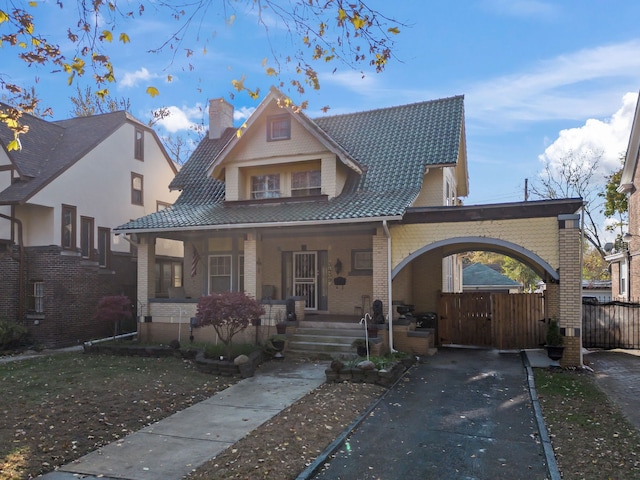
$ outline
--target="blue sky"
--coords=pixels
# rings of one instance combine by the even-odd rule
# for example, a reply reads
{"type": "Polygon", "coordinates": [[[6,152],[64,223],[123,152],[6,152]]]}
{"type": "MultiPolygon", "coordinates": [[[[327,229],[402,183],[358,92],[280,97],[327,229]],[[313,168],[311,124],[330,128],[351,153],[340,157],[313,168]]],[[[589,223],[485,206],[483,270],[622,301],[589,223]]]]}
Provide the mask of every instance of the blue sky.
{"type": "MultiPolygon", "coordinates": [[[[382,75],[341,67],[332,74],[333,65],[319,65],[322,90],[308,92],[308,116],[322,116],[321,107],[330,105],[329,114],[352,112],[465,94],[467,148],[471,191],[464,204],[492,203],[524,200],[524,178],[533,179],[541,169],[541,157],[553,162],[570,151],[579,152],[586,148],[602,152],[601,173],[607,174],[619,166],[618,158],[626,148],[640,80],[640,2],[633,0],[606,2],[599,0],[402,0],[394,2],[371,0],[370,5],[408,25],[396,37],[395,57],[382,75]]],[[[274,80],[262,74],[261,59],[271,56],[263,28],[256,24],[255,12],[238,10],[235,23],[225,24],[223,15],[212,10],[184,40],[182,47],[194,48],[193,56],[185,58],[181,50],[171,62],[169,54],[145,54],[146,50],[158,46],[174,26],[148,8],[143,16],[117,30],[127,31],[132,43],[111,50],[118,82],[110,88],[112,96],[131,98],[133,115],[146,122],[152,109],[168,105],[174,113],[158,130],[178,132],[199,121],[209,98],[227,97],[232,90],[230,81],[246,74],[248,84],[260,86],[264,95],[274,80]],[[149,84],[157,87],[161,94],[153,99],[143,92],[149,84]]],[[[66,75],[51,75],[49,66],[26,69],[14,60],[15,49],[1,47],[2,72],[14,83],[32,84],[34,75],[38,75],[38,90],[44,105],[53,106],[55,119],[70,117],[72,88],[66,86],[66,75]]],[[[59,35],[62,47],[65,43],[60,21],[74,16],[75,1],[65,2],[63,13],[52,1],[38,3],[36,20],[42,21],[50,35],[59,35]]],[[[279,52],[286,54],[291,43],[276,23],[270,23],[271,40],[279,52]]],[[[239,122],[259,103],[240,93],[233,99],[239,122]]],[[[8,7],[0,0],[0,10],[8,7]]]]}

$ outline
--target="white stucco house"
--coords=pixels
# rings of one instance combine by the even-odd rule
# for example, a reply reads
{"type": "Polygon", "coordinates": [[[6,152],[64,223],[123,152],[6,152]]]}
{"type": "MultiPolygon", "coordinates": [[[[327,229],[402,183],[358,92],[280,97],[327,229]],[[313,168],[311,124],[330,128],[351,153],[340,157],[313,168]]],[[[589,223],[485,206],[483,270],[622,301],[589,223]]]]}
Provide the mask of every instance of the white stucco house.
{"type": "MultiPolygon", "coordinates": [[[[114,235],[112,229],[126,221],[167,208],[177,199],[178,193],[167,189],[178,170],[153,130],[124,111],[58,121],[48,121],[26,114],[20,119],[30,130],[21,136],[22,149],[9,152],[6,147],[13,136],[4,124],[0,125],[0,299],[0,316],[28,326],[34,341],[45,346],[64,346],[113,332],[113,326],[97,325],[92,320],[98,300],[106,294],[126,294],[136,304],[136,247],[123,237],[114,235]]],[[[157,245],[158,255],[154,267],[158,273],[154,291],[157,296],[167,295],[169,286],[181,285],[183,243],[159,238],[157,245]]]]}

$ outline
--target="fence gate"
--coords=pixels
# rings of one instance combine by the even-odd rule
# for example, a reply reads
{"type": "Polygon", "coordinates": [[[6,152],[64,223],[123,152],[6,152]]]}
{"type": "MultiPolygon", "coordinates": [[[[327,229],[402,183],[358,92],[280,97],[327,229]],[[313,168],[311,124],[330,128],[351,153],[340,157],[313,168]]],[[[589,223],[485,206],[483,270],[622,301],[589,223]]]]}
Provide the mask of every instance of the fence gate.
{"type": "Polygon", "coordinates": [[[539,348],[544,342],[546,329],[543,294],[519,294],[476,292],[466,293],[440,293],[438,309],[438,340],[441,345],[452,344],[482,346],[506,349],[539,348]]]}

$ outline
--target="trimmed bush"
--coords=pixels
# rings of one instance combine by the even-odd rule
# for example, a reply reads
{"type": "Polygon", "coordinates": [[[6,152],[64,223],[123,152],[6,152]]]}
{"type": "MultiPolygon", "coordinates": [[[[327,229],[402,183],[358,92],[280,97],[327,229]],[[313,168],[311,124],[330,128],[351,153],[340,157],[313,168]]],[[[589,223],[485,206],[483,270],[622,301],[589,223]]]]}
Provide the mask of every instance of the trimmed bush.
{"type": "Polygon", "coordinates": [[[253,321],[265,313],[261,304],[243,292],[223,292],[201,297],[198,302],[196,317],[196,327],[212,325],[221,340],[227,348],[227,359],[232,357],[232,339],[234,335],[243,330],[253,321]]]}

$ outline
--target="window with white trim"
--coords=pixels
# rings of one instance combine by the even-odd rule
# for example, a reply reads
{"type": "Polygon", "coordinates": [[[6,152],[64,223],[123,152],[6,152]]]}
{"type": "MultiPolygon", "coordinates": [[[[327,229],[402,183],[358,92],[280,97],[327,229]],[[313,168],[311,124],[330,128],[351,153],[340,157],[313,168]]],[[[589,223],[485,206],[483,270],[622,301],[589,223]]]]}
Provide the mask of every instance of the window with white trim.
{"type": "Polygon", "coordinates": [[[312,171],[293,172],[291,179],[291,196],[295,197],[317,195],[321,194],[321,170],[310,170],[312,171]]]}
{"type": "Polygon", "coordinates": [[[44,281],[31,281],[30,284],[29,301],[28,310],[33,313],[44,313],[44,281]]]}
{"type": "Polygon", "coordinates": [[[209,258],[209,293],[218,293],[232,290],[232,259],[231,255],[211,255],[209,258]]]}
{"type": "Polygon", "coordinates": [[[63,249],[72,250],[76,248],[76,219],[77,211],[75,206],[66,205],[62,205],[61,228],[61,245],[63,249]]]}
{"type": "Polygon", "coordinates": [[[131,173],[131,203],[135,205],[143,205],[143,176],[135,173],[131,173]]]}
{"type": "Polygon", "coordinates": [[[264,175],[251,176],[251,198],[255,199],[276,198],[280,198],[280,174],[268,174],[264,175]]]}
{"type": "Polygon", "coordinates": [[[283,115],[271,116],[267,118],[267,141],[287,140],[291,138],[291,117],[287,114],[283,115]]]}

